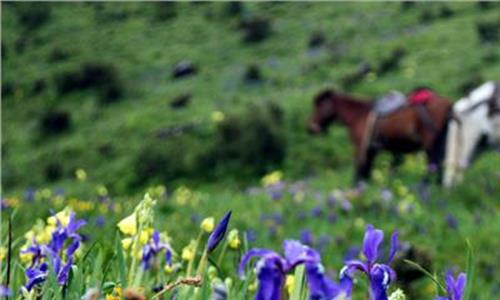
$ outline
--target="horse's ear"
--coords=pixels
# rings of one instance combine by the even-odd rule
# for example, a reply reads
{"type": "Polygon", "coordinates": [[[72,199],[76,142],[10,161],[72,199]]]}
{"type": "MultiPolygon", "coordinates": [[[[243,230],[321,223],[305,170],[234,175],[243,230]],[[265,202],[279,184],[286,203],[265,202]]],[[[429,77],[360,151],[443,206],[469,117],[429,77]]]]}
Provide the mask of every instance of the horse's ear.
{"type": "Polygon", "coordinates": [[[327,90],[325,90],[317,94],[317,95],[315,98],[315,104],[318,104],[324,101],[325,100],[332,98],[335,94],[335,93],[333,90],[329,89],[327,90]]]}

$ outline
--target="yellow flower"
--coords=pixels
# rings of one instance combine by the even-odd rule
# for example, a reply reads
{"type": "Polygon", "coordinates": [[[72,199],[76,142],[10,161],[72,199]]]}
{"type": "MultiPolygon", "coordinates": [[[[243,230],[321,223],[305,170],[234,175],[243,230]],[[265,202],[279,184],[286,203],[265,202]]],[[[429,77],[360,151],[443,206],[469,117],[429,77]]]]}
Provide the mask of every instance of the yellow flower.
{"type": "Polygon", "coordinates": [[[20,259],[23,264],[27,264],[32,262],[33,254],[34,253],[25,253],[21,251],[19,255],[20,259]]]}
{"type": "Polygon", "coordinates": [[[106,296],[106,300],[121,300],[122,292],[121,287],[115,287],[112,294],[107,294],[106,296]]]}
{"type": "Polygon", "coordinates": [[[191,246],[192,245],[189,245],[183,248],[181,256],[183,260],[190,261],[194,259],[194,252],[191,246]]]}
{"type": "Polygon", "coordinates": [[[85,171],[86,170],[84,170],[80,168],[75,171],[75,176],[78,180],[83,181],[85,181],[87,179],[87,175],[85,171]]]}
{"type": "Polygon", "coordinates": [[[264,186],[269,186],[277,183],[280,182],[283,176],[283,173],[280,171],[275,171],[271,173],[264,176],[261,180],[261,181],[264,186]]]}
{"type": "Polygon", "coordinates": [[[139,236],[139,240],[140,244],[144,245],[148,242],[154,231],[154,229],[152,228],[147,228],[142,231],[141,232],[139,236]]]}
{"type": "Polygon", "coordinates": [[[355,219],[354,222],[355,227],[360,228],[360,229],[365,227],[365,222],[363,218],[358,217],[358,218],[355,219]]]}
{"type": "Polygon", "coordinates": [[[294,194],[293,199],[296,203],[302,203],[305,197],[305,193],[303,191],[299,191],[294,194]]]}
{"type": "Polygon", "coordinates": [[[248,290],[251,292],[255,292],[257,289],[257,282],[256,281],[252,282],[250,285],[249,283],[248,290]]]}
{"type": "Polygon", "coordinates": [[[241,243],[240,239],[239,238],[239,234],[237,229],[233,229],[229,232],[228,237],[228,243],[229,247],[233,249],[237,249],[240,247],[241,243]]]}
{"type": "Polygon", "coordinates": [[[123,249],[128,251],[129,250],[132,243],[133,239],[129,237],[130,238],[125,238],[121,240],[121,242],[123,249]]]}
{"type": "Polygon", "coordinates": [[[0,262],[3,261],[7,254],[7,249],[5,247],[1,246],[0,247],[0,262]]]}
{"type": "Polygon", "coordinates": [[[295,280],[294,275],[287,275],[285,285],[285,287],[289,295],[292,295],[295,282],[295,280]]]}
{"type": "Polygon", "coordinates": [[[174,266],[173,265],[165,264],[164,269],[164,270],[167,274],[171,274],[174,270],[174,266]]]}
{"type": "Polygon", "coordinates": [[[55,226],[57,225],[57,221],[59,221],[63,226],[67,226],[68,225],[71,212],[70,208],[68,207],[65,208],[54,215],[56,216],[52,216],[47,219],[47,223],[50,225],[55,226]]]}
{"type": "Polygon", "coordinates": [[[218,123],[224,121],[225,117],[224,113],[223,113],[220,111],[213,111],[211,115],[211,118],[213,122],[218,123]]]}
{"type": "Polygon", "coordinates": [[[103,185],[101,184],[96,187],[97,194],[100,196],[104,196],[108,195],[108,191],[106,187],[103,185]]]}
{"type": "Polygon", "coordinates": [[[121,232],[128,235],[135,235],[137,232],[137,220],[135,212],[127,217],[121,220],[117,225],[121,232]]]}
{"type": "Polygon", "coordinates": [[[208,233],[211,233],[213,230],[215,226],[215,219],[212,217],[208,217],[204,219],[203,219],[200,226],[201,229],[208,233]]]}
{"type": "Polygon", "coordinates": [[[231,289],[232,285],[233,287],[233,282],[232,278],[228,277],[226,277],[224,281],[225,285],[226,285],[227,289],[231,289]]]}

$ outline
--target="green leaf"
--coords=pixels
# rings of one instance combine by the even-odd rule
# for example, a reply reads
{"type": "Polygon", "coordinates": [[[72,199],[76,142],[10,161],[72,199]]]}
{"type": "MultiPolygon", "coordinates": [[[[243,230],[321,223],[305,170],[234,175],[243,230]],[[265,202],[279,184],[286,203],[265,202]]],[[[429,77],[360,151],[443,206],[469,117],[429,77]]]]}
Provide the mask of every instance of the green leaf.
{"type": "Polygon", "coordinates": [[[464,296],[464,300],[470,300],[472,296],[473,285],[475,274],[475,260],[473,248],[469,240],[467,239],[466,238],[467,250],[467,260],[466,269],[467,279],[464,296]]]}
{"type": "Polygon", "coordinates": [[[291,294],[290,300],[301,300],[301,295],[303,295],[304,294],[303,289],[305,289],[304,281],[305,267],[304,265],[300,265],[296,267],[294,275],[294,283],[292,295],[291,294]]]}
{"type": "Polygon", "coordinates": [[[124,288],[128,286],[127,277],[127,268],[125,260],[123,253],[123,250],[121,242],[120,235],[118,234],[117,233],[115,245],[115,249],[114,249],[118,259],[118,266],[119,276],[122,288],[124,288]]]}
{"type": "Polygon", "coordinates": [[[90,287],[98,287],[98,286],[100,282],[100,278],[104,279],[105,278],[101,277],[103,274],[102,266],[103,260],[103,253],[100,249],[92,265],[93,270],[93,274],[90,279],[89,284],[90,287]]]}

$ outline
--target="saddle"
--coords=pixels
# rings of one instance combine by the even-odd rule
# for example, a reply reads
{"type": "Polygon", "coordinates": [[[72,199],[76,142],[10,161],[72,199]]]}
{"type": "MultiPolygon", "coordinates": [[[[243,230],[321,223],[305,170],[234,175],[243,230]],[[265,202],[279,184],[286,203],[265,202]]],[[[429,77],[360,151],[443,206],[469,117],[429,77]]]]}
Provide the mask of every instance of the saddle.
{"type": "Polygon", "coordinates": [[[407,106],[413,106],[417,112],[425,127],[433,132],[437,131],[437,127],[430,115],[425,105],[433,100],[434,94],[431,90],[423,88],[415,90],[406,97],[403,93],[396,91],[392,91],[376,99],[372,112],[369,114],[362,142],[362,156],[361,161],[364,161],[367,149],[377,144],[375,143],[377,132],[377,124],[379,119],[390,115],[407,106]]]}
{"type": "Polygon", "coordinates": [[[373,109],[376,114],[381,117],[389,115],[393,113],[403,107],[407,105],[407,101],[406,96],[402,93],[398,91],[390,91],[389,93],[378,98],[377,98],[373,109]]]}

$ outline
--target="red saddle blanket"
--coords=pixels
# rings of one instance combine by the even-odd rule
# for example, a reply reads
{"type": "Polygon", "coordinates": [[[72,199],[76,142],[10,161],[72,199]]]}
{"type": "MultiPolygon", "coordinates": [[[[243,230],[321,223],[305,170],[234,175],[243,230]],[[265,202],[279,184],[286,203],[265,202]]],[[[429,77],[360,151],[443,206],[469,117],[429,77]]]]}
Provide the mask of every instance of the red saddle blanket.
{"type": "Polygon", "coordinates": [[[427,89],[419,89],[410,93],[409,97],[408,95],[408,100],[409,104],[413,105],[420,104],[425,104],[432,100],[434,96],[434,94],[431,90],[427,89]]]}

